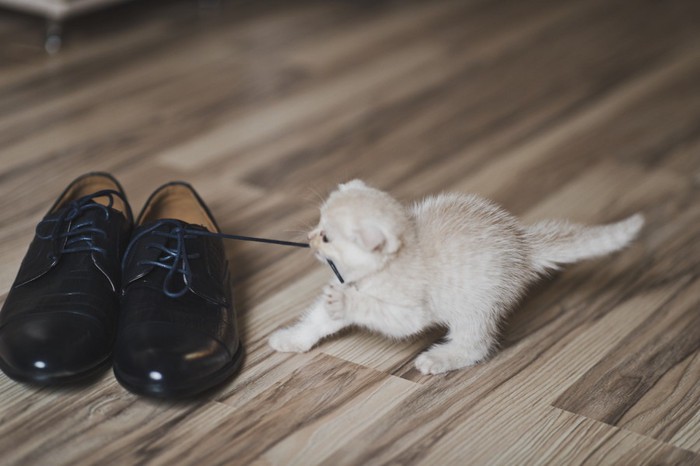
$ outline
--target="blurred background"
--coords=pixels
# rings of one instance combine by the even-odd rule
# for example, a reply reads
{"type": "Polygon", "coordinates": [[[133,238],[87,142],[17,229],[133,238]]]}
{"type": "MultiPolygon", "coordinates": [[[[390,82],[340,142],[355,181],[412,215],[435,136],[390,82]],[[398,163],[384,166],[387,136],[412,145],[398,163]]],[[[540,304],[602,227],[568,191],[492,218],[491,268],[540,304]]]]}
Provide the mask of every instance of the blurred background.
{"type": "MultiPolygon", "coordinates": [[[[68,181],[89,170],[112,171],[124,184],[137,212],[146,196],[162,182],[184,178],[200,189],[227,231],[300,239],[316,218],[318,202],[339,182],[359,176],[406,201],[444,190],[474,191],[496,199],[518,215],[531,215],[556,192],[585,179],[587,196],[594,196],[627,179],[630,188],[660,177],[657,167],[693,183],[698,182],[700,134],[700,2],[693,0],[529,0],[349,1],[83,0],[0,0],[0,75],[0,216],[7,236],[21,242],[68,181]]],[[[580,198],[579,221],[606,221],[656,202],[648,198],[627,203],[580,198]]],[[[571,215],[572,205],[549,202],[546,215],[571,215]]],[[[19,264],[24,246],[3,251],[5,264],[19,264]]],[[[3,283],[9,283],[15,267],[2,270],[3,283]]],[[[254,256],[251,267],[266,269],[254,256]]],[[[289,252],[271,251],[273,258],[289,252]]]]}

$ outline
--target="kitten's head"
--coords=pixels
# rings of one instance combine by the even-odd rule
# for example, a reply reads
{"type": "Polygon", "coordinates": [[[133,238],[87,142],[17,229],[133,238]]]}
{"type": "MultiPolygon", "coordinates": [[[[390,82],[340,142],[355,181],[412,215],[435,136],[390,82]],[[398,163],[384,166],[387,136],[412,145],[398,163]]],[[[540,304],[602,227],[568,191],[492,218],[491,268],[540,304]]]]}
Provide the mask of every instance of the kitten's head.
{"type": "Polygon", "coordinates": [[[338,187],[321,207],[321,214],[318,226],[309,233],[310,245],[320,260],[331,259],[347,282],[355,281],[381,269],[402,247],[405,232],[409,226],[409,218],[404,208],[386,193],[370,187],[360,180],[353,180],[338,187]]]}

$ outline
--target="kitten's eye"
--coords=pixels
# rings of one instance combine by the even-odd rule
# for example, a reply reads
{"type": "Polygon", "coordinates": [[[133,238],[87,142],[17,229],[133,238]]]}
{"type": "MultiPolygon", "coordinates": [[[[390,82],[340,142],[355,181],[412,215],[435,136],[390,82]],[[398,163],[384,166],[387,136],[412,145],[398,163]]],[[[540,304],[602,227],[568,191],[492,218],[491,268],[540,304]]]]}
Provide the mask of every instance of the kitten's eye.
{"type": "Polygon", "coordinates": [[[324,243],[328,243],[330,241],[326,234],[324,233],[322,233],[321,236],[322,236],[322,240],[324,243]]]}

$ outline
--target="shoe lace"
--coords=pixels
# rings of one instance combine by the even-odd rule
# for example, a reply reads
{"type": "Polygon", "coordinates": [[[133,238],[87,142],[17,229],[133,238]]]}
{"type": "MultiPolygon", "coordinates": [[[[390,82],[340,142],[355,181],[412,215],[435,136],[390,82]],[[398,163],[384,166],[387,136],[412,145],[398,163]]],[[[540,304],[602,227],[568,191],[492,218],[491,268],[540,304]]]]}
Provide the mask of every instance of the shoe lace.
{"type": "MultiPolygon", "coordinates": [[[[187,252],[186,239],[202,236],[264,243],[303,248],[309,248],[309,243],[303,243],[212,232],[185,227],[178,221],[167,219],[157,221],[134,236],[130,242],[123,257],[122,270],[125,270],[127,259],[135,244],[142,238],[148,235],[152,235],[164,237],[174,240],[172,248],[157,242],[146,244],[146,249],[157,249],[162,253],[157,260],[139,260],[136,265],[149,265],[162,268],[168,271],[164,280],[162,290],[165,295],[171,298],[179,298],[186,294],[192,278],[192,271],[189,260],[199,259],[200,255],[196,253],[192,254],[187,252]],[[182,285],[179,289],[174,288],[176,276],[180,276],[182,285]],[[164,225],[169,226],[168,230],[161,230],[164,225]]],[[[328,260],[329,265],[340,282],[344,283],[343,279],[333,262],[328,260]]]]}
{"type": "Polygon", "coordinates": [[[110,210],[114,203],[114,195],[126,202],[125,198],[120,192],[113,190],[102,190],[70,202],[60,215],[56,219],[43,219],[36,227],[36,237],[45,240],[49,239],[60,244],[60,248],[56,254],[51,253],[49,259],[57,259],[63,254],[81,252],[96,252],[102,254],[106,253],[105,249],[95,245],[95,234],[106,238],[107,234],[103,229],[96,226],[94,220],[79,221],[86,211],[98,209],[103,212],[107,221],[110,216],[110,210]],[[45,235],[40,233],[44,225],[54,224],[51,232],[45,235]],[[107,205],[98,204],[93,200],[107,196],[109,200],[107,205]],[[66,238],[65,243],[58,240],[66,238]]]}

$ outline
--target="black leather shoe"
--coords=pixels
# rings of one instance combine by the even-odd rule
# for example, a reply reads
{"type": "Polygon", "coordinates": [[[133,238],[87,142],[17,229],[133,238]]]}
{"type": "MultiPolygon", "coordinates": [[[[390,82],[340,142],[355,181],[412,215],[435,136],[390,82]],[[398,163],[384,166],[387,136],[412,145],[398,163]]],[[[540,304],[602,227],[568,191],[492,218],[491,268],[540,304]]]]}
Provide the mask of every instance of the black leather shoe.
{"type": "Polygon", "coordinates": [[[234,374],[240,367],[243,357],[243,349],[239,339],[231,295],[229,270],[221,238],[209,235],[218,233],[219,229],[207,207],[190,185],[181,181],[163,185],[151,195],[139,217],[131,242],[123,259],[123,275],[124,285],[118,335],[112,369],[118,381],[127,389],[138,394],[170,398],[191,396],[215,386],[234,374]]]}
{"type": "Polygon", "coordinates": [[[120,282],[120,259],[129,238],[133,221],[131,211],[121,186],[110,174],[91,173],[80,177],[70,184],[36,228],[36,233],[0,313],[0,369],[17,381],[50,384],[75,381],[87,377],[108,366],[116,335],[120,282]]]}

